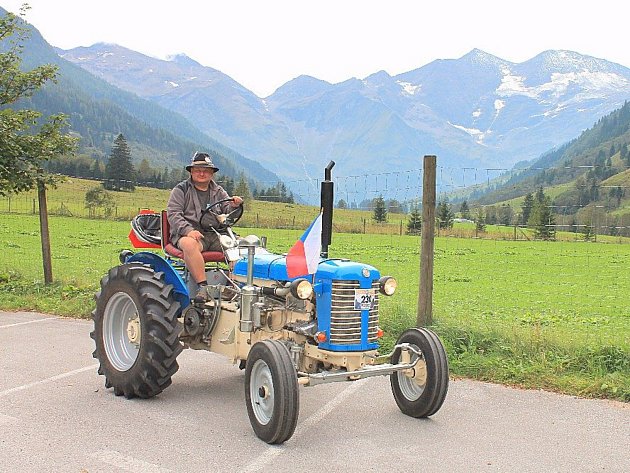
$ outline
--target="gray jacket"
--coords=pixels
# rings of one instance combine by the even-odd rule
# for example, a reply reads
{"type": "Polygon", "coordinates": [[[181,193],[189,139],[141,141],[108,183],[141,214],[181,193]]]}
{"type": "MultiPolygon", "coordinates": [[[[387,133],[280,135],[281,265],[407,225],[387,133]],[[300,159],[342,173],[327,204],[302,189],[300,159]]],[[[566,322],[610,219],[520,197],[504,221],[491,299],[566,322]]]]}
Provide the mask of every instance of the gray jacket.
{"type": "MultiPolygon", "coordinates": [[[[190,178],[176,185],[171,192],[167,205],[167,216],[170,227],[170,242],[175,245],[181,236],[187,235],[190,231],[195,230],[202,231],[199,225],[200,218],[204,209],[202,209],[191,179],[190,178]]],[[[230,198],[226,191],[214,181],[210,181],[208,190],[209,196],[209,203],[214,203],[220,200],[230,198]]],[[[221,212],[227,212],[232,207],[229,201],[221,205],[221,212]]]]}

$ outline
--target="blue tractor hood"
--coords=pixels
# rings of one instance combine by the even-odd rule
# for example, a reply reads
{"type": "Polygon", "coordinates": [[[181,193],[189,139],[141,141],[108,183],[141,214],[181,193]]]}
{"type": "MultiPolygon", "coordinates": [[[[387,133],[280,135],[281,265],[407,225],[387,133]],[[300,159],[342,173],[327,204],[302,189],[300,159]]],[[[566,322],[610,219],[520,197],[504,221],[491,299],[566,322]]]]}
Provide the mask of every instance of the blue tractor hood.
{"type": "MultiPolygon", "coordinates": [[[[335,351],[357,351],[378,349],[376,337],[378,330],[378,302],[367,308],[356,306],[357,297],[369,291],[377,290],[380,274],[377,269],[369,265],[342,259],[320,259],[316,273],[311,276],[305,275],[313,285],[316,309],[317,329],[327,335],[326,341],[318,344],[320,349],[335,351]],[[357,330],[350,342],[345,337],[347,330],[344,325],[357,330]]],[[[286,266],[286,256],[260,252],[254,256],[254,280],[289,281],[296,278],[288,278],[286,266]]],[[[234,275],[247,277],[247,258],[242,258],[235,264],[234,275]]],[[[375,295],[377,302],[378,291],[375,295]]]]}
{"type": "MultiPolygon", "coordinates": [[[[372,281],[380,277],[379,271],[375,268],[367,264],[354,262],[343,259],[322,259],[318,265],[317,271],[315,275],[315,280],[323,279],[332,280],[357,280],[363,283],[361,287],[370,287],[372,281]]],[[[254,272],[253,277],[256,279],[263,279],[285,281],[289,281],[298,278],[289,278],[287,273],[286,262],[286,255],[280,255],[268,253],[256,254],[254,258],[254,272]]],[[[242,258],[235,263],[234,274],[245,277],[247,274],[247,258],[242,258]]]]}

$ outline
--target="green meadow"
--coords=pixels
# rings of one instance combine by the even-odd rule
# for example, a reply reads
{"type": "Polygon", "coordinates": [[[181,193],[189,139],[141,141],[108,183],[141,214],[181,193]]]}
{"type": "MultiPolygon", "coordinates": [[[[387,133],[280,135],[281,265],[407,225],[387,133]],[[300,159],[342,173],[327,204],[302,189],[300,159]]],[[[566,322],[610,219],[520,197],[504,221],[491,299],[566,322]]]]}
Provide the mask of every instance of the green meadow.
{"type": "MultiPolygon", "coordinates": [[[[600,397],[630,402],[630,245],[571,241],[544,242],[476,239],[441,236],[435,240],[435,251],[433,327],[447,346],[452,375],[527,387],[548,389],[587,397],[600,397]]],[[[7,310],[32,310],[88,319],[99,280],[111,266],[118,264],[118,252],[131,247],[126,237],[131,227],[127,221],[51,216],[50,223],[54,284],[48,287],[43,284],[39,223],[37,215],[4,213],[0,217],[0,308],[7,310]]],[[[383,352],[391,348],[400,332],[416,323],[420,237],[392,234],[334,233],[329,256],[346,258],[374,265],[383,273],[395,276],[400,284],[394,297],[381,299],[381,325],[385,332],[383,352]]],[[[236,230],[242,235],[251,233],[267,236],[269,250],[285,253],[304,229],[256,229],[241,227],[236,230]]]]}

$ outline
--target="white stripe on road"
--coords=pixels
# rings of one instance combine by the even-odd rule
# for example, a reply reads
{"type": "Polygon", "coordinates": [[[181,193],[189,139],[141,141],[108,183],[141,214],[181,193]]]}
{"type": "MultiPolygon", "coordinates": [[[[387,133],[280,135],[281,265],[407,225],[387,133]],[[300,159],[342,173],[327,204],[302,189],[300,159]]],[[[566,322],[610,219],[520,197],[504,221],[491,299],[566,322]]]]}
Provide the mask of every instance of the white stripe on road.
{"type": "MultiPolygon", "coordinates": [[[[365,384],[369,378],[364,378],[353,382],[319,410],[308,418],[296,428],[296,432],[292,438],[300,437],[314,425],[320,422],[347,398],[365,384]]],[[[243,472],[251,473],[260,471],[278,456],[286,450],[281,446],[269,446],[258,458],[244,468],[243,472]]]]}
{"type": "Polygon", "coordinates": [[[135,473],[169,473],[171,470],[166,469],[154,464],[137,459],[112,450],[103,450],[92,454],[90,456],[110,465],[123,470],[135,473]]]}
{"type": "Polygon", "coordinates": [[[99,365],[95,364],[90,366],[89,366],[58,375],[38,381],[16,387],[6,390],[0,392],[0,397],[1,397],[37,386],[49,383],[72,376],[76,374],[91,370],[97,369],[99,365]]]}
{"type": "Polygon", "coordinates": [[[5,328],[13,327],[23,325],[34,323],[42,322],[50,320],[56,320],[60,318],[58,317],[48,317],[46,318],[39,319],[28,321],[5,325],[0,326],[0,329],[5,328]]]}

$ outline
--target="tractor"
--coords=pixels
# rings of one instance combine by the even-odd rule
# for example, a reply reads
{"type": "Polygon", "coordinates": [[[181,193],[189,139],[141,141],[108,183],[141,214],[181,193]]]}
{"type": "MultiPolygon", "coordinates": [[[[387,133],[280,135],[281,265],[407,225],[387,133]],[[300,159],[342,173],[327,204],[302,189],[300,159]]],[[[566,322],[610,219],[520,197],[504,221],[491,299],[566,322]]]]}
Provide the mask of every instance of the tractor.
{"type": "MultiPolygon", "coordinates": [[[[208,301],[200,305],[192,299],[198,288],[188,273],[179,250],[169,243],[167,213],[142,213],[133,220],[129,239],[138,251],[124,250],[119,255],[120,265],[111,268],[102,279],[92,315],[94,326],[91,336],[96,344],[93,356],[99,360],[98,373],[105,376],[105,386],[119,396],[149,398],[157,395],[169,386],[179,367],[177,358],[183,349],[208,350],[223,355],[245,372],[244,390],[247,412],[254,433],[268,444],[282,444],[293,435],[298,420],[300,386],[309,387],[324,383],[352,381],[375,376],[389,376],[394,399],[402,413],[417,418],[432,416],[441,408],[447,394],[449,375],[446,352],[438,336],[427,328],[410,328],[402,333],[389,354],[379,353],[379,298],[393,296],[397,283],[393,277],[381,275],[374,266],[327,256],[332,233],[333,187],[331,161],[325,170],[325,178],[321,183],[321,251],[315,272],[298,277],[288,277],[286,254],[276,254],[266,250],[266,237],[236,235],[232,228],[243,213],[242,205],[230,214],[213,214],[213,220],[219,222],[223,252],[205,252],[208,301]]],[[[217,207],[210,206],[206,211],[211,215],[217,207]]]]}

